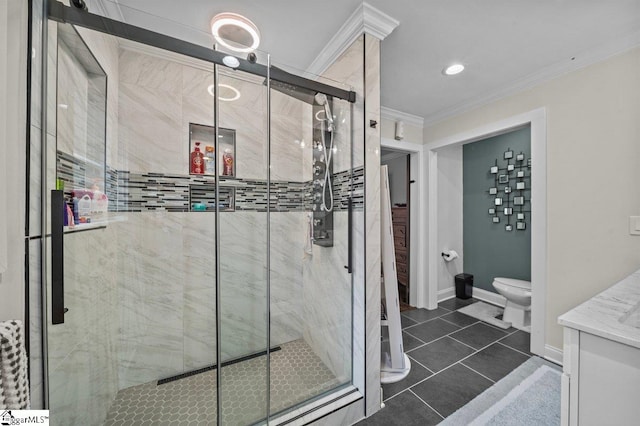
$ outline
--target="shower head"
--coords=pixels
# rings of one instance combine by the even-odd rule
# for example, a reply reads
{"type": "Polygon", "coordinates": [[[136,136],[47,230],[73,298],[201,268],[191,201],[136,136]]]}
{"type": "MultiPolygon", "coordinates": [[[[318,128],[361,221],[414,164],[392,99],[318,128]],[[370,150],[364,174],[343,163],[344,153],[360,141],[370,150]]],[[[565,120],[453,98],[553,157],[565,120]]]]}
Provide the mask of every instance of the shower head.
{"type": "Polygon", "coordinates": [[[334,130],[334,122],[329,103],[327,96],[323,93],[317,92],[314,98],[319,105],[324,106],[325,117],[328,123],[327,130],[331,132],[334,130]]]}
{"type": "Polygon", "coordinates": [[[318,103],[320,105],[325,105],[328,101],[328,100],[325,94],[320,92],[317,92],[314,98],[317,104],[318,103]]]}

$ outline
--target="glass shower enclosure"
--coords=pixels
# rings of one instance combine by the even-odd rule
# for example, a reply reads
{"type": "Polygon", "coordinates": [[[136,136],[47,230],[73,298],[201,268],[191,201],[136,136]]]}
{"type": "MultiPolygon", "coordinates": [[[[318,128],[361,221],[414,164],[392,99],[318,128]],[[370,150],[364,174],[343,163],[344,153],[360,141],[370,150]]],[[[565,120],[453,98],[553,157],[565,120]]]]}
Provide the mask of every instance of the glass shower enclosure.
{"type": "Polygon", "coordinates": [[[235,69],[222,65],[225,52],[185,42],[49,1],[49,18],[46,24],[46,71],[42,88],[47,101],[44,193],[49,200],[41,221],[51,236],[46,244],[46,290],[43,294],[45,399],[53,425],[152,424],[166,422],[234,425],[277,424],[282,416],[352,384],[353,322],[351,215],[353,210],[352,110],[355,94],[338,83],[326,84],[293,75],[271,65],[269,54],[257,52],[257,63],[240,58],[235,69]]]}

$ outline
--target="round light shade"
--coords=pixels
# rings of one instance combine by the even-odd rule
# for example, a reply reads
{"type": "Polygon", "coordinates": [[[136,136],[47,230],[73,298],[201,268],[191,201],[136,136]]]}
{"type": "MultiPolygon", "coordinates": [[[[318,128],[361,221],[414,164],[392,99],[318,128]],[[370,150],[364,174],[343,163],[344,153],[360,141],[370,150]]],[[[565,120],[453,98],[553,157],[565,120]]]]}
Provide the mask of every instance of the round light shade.
{"type": "Polygon", "coordinates": [[[246,53],[254,51],[260,45],[260,35],[257,26],[249,19],[241,15],[233,13],[221,13],[213,17],[211,24],[211,31],[217,43],[233,51],[246,53]]]}
{"type": "Polygon", "coordinates": [[[223,57],[223,63],[227,66],[231,68],[237,68],[240,64],[239,60],[235,57],[230,55],[226,55],[228,56],[223,57]]]}
{"type": "Polygon", "coordinates": [[[457,63],[459,64],[453,64],[447,67],[443,70],[443,74],[450,76],[455,75],[460,73],[465,69],[464,65],[457,63]]]}
{"type": "MultiPolygon", "coordinates": [[[[239,90],[232,86],[225,84],[220,83],[218,86],[219,90],[219,101],[234,101],[240,98],[241,95],[239,90]]],[[[211,96],[214,96],[214,84],[208,86],[208,91],[211,96]]]]}

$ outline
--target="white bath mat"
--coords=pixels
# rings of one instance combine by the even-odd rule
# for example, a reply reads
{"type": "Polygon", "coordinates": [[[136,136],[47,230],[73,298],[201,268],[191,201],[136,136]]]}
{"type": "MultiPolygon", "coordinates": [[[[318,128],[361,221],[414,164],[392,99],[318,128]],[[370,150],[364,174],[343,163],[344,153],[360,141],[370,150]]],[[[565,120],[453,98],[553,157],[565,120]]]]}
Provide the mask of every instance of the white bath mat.
{"type": "Polygon", "coordinates": [[[478,319],[500,328],[507,329],[511,326],[511,323],[503,321],[495,317],[503,315],[504,309],[484,302],[477,302],[457,310],[459,312],[478,319]]]}

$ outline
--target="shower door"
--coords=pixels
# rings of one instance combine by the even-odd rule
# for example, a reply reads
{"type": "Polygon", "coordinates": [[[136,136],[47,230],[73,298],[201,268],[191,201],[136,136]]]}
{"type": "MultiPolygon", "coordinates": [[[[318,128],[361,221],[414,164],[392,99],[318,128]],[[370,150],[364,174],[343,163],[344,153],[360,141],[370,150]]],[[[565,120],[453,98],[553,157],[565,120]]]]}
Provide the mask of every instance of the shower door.
{"type": "Polygon", "coordinates": [[[269,215],[270,289],[270,339],[272,348],[278,348],[271,355],[269,365],[270,389],[270,417],[274,418],[307,401],[315,399],[343,385],[352,383],[352,278],[350,260],[350,226],[352,191],[351,103],[317,92],[272,81],[271,96],[270,182],[272,205],[269,215]]]}
{"type": "Polygon", "coordinates": [[[85,425],[184,422],[190,417],[211,424],[239,425],[267,423],[352,382],[353,322],[351,212],[363,207],[355,201],[354,177],[363,171],[352,168],[352,104],[334,95],[347,91],[307,82],[312,89],[284,81],[287,74],[270,65],[269,56],[258,51],[258,61],[242,70],[216,65],[208,59],[209,47],[201,56],[176,53],[178,42],[169,43],[170,52],[125,38],[142,30],[133,27],[111,35],[112,20],[99,31],[51,20],[46,23],[48,38],[45,84],[47,115],[43,191],[49,199],[42,221],[48,234],[45,261],[47,288],[42,297],[45,320],[45,399],[55,425],[85,425]]]}
{"type": "Polygon", "coordinates": [[[198,139],[204,148],[215,145],[214,74],[213,64],[85,28],[49,21],[48,71],[47,192],[51,197],[47,218],[49,266],[45,306],[48,317],[46,358],[48,401],[53,424],[68,425],[137,424],[181,420],[194,413],[214,424],[217,418],[216,281],[216,203],[210,199],[216,186],[215,171],[195,176],[189,166],[191,146],[198,139]]]}
{"type": "Polygon", "coordinates": [[[263,77],[216,65],[216,79],[218,112],[217,117],[218,128],[233,132],[236,142],[232,145],[219,144],[216,153],[222,172],[217,181],[219,194],[232,194],[233,208],[218,204],[219,302],[219,356],[221,368],[218,375],[219,423],[226,425],[249,425],[267,420],[268,378],[267,372],[269,339],[268,328],[268,293],[269,289],[268,274],[268,191],[269,119],[268,88],[263,77]]]}
{"type": "MultiPolygon", "coordinates": [[[[220,362],[218,396],[221,424],[241,425],[268,422],[298,406],[337,388],[352,383],[352,296],[349,231],[352,202],[351,103],[266,77],[216,65],[217,111],[216,121],[220,130],[234,132],[234,144],[215,148],[222,174],[217,181],[219,194],[232,194],[234,208],[218,207],[219,311],[218,358],[220,362]]],[[[269,65],[269,56],[258,51],[258,64],[269,65]]]]}

